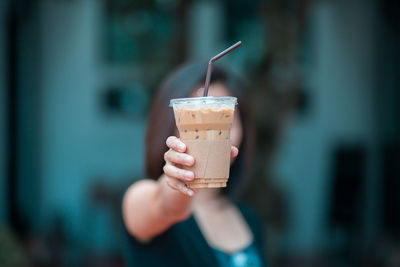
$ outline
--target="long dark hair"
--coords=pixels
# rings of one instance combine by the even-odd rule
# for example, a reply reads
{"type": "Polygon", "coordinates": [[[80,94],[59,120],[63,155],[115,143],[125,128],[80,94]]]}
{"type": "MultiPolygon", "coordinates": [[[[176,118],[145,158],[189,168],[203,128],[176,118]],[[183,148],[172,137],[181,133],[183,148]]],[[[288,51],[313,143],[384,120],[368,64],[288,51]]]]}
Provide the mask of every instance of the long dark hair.
{"type": "MultiPolygon", "coordinates": [[[[145,169],[147,178],[156,179],[162,175],[164,163],[163,155],[168,149],[165,143],[167,137],[174,134],[176,127],[172,109],[169,106],[170,99],[175,98],[188,97],[194,90],[202,85],[205,79],[207,63],[186,64],[169,75],[161,84],[152,103],[149,116],[146,134],[145,159],[145,169]]],[[[242,122],[243,132],[243,137],[240,149],[240,153],[231,167],[230,176],[227,187],[222,191],[232,197],[236,196],[243,184],[244,179],[248,176],[253,148],[253,127],[246,95],[245,84],[238,77],[222,67],[214,66],[210,83],[222,83],[233,96],[237,97],[240,117],[242,122]]]]}

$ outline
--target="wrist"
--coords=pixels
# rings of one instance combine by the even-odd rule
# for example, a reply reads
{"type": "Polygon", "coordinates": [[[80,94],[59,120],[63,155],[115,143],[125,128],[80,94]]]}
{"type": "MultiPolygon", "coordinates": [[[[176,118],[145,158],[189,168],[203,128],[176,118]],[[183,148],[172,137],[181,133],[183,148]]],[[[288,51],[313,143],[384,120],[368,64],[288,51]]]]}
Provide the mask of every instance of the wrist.
{"type": "Polygon", "coordinates": [[[163,175],[158,179],[159,195],[159,205],[162,212],[164,218],[168,221],[173,223],[185,220],[190,216],[191,212],[190,206],[192,198],[172,188],[167,184],[165,175],[163,175]]]}

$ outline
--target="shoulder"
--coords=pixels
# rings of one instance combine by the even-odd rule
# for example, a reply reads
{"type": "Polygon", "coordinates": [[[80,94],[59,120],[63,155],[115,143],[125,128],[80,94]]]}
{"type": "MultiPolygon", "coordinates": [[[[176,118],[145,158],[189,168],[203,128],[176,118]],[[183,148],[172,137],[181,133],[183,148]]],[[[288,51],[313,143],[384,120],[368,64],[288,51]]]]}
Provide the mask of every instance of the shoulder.
{"type": "Polygon", "coordinates": [[[157,182],[153,180],[149,179],[144,179],[134,182],[126,191],[123,200],[124,202],[134,200],[141,197],[144,194],[148,194],[153,191],[156,190],[157,184],[157,182]]]}
{"type": "Polygon", "coordinates": [[[156,185],[157,182],[155,180],[149,179],[142,179],[133,183],[127,190],[128,193],[128,191],[143,190],[143,189],[146,190],[153,189],[156,185]]]}

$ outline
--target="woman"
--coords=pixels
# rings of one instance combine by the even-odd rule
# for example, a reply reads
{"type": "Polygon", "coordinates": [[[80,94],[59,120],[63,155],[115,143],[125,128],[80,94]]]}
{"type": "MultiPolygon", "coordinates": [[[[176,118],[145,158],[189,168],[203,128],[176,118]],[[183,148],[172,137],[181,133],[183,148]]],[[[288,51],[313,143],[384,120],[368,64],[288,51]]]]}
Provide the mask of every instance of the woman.
{"type": "Polygon", "coordinates": [[[126,191],[123,201],[123,217],[126,229],[130,235],[127,253],[127,263],[131,266],[266,266],[263,255],[262,234],[258,219],[247,207],[237,204],[235,200],[249,166],[252,143],[252,128],[248,115],[248,109],[241,82],[235,76],[220,68],[214,66],[208,95],[218,96],[235,95],[238,99],[239,104],[236,110],[231,133],[231,172],[227,187],[223,189],[206,189],[194,190],[186,187],[185,182],[194,179],[194,173],[184,170],[181,166],[192,166],[196,160],[186,152],[186,146],[178,137],[172,110],[168,106],[169,100],[173,98],[198,96],[202,94],[201,86],[205,79],[206,64],[193,64],[182,68],[170,75],[161,86],[152,105],[146,137],[146,173],[149,178],[136,182],[126,191]],[[237,154],[240,147],[241,153],[237,154]]]}

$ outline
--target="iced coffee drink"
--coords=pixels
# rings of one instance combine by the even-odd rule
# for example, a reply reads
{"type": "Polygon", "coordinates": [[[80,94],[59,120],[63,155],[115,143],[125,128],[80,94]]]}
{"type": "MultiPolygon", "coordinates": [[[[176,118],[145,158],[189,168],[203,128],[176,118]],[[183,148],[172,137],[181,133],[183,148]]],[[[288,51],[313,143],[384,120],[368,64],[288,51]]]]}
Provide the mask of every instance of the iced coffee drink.
{"type": "Polygon", "coordinates": [[[199,97],[197,98],[184,98],[171,100],[171,105],[174,110],[176,124],[180,134],[180,138],[187,146],[187,153],[191,155],[195,158],[195,163],[193,167],[186,167],[184,168],[193,171],[195,175],[195,180],[186,183],[189,188],[213,188],[226,187],[227,181],[229,177],[231,144],[230,137],[230,132],[233,120],[234,110],[237,100],[235,97],[199,97]]]}

